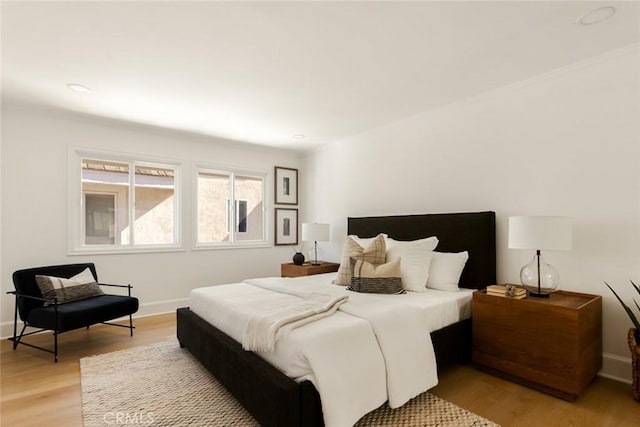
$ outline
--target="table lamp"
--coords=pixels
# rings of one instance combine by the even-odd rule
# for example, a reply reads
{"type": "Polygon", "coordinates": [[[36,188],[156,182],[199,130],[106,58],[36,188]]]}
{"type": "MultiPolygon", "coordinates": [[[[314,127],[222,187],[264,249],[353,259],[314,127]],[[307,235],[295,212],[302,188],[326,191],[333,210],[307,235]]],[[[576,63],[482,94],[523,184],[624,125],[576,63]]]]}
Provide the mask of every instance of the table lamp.
{"type": "Polygon", "coordinates": [[[510,216],[509,221],[509,229],[508,246],[512,249],[536,249],[536,254],[530,262],[521,268],[520,279],[523,286],[530,291],[530,296],[544,298],[557,289],[559,282],[559,274],[556,268],[546,262],[541,255],[541,250],[570,250],[572,246],[572,226],[570,217],[550,216],[510,216]]]}
{"type": "Polygon", "coordinates": [[[310,251],[309,256],[312,265],[320,265],[322,260],[322,256],[318,256],[319,250],[317,244],[318,241],[329,241],[330,237],[330,229],[329,224],[311,223],[302,223],[302,241],[314,241],[314,248],[310,251]]]}

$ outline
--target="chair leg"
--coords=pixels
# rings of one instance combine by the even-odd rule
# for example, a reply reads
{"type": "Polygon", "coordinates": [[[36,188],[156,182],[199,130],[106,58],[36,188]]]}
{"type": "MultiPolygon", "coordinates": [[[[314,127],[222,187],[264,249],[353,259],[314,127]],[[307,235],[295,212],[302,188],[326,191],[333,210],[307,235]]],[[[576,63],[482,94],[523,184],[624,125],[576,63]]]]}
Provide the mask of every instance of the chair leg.
{"type": "Polygon", "coordinates": [[[133,334],[133,331],[134,327],[133,329],[132,319],[132,315],[130,313],[129,317],[130,323],[130,335],[132,338],[133,334]]]}
{"type": "Polygon", "coordinates": [[[54,299],[55,328],[54,333],[54,362],[57,363],[58,361],[58,333],[57,329],[59,325],[58,312],[58,308],[57,299],[54,299]]]}
{"type": "MultiPolygon", "coordinates": [[[[15,350],[17,346],[16,338],[17,328],[17,321],[18,301],[18,297],[16,294],[15,301],[14,314],[13,335],[13,350],[15,350]]],[[[21,336],[24,331],[24,327],[21,334],[21,336]]]]}
{"type": "Polygon", "coordinates": [[[24,324],[19,336],[17,339],[14,331],[13,344],[13,350],[16,350],[17,347],[20,342],[21,339],[27,326],[28,325],[24,324]]]}

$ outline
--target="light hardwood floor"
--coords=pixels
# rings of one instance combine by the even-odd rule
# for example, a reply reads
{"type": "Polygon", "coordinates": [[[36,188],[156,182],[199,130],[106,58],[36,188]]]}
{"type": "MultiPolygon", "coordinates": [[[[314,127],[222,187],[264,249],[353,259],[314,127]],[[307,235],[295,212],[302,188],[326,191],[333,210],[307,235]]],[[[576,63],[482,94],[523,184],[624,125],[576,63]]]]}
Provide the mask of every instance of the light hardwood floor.
{"type": "MultiPolygon", "coordinates": [[[[171,314],[135,320],[136,329],[133,338],[129,337],[128,330],[101,325],[60,335],[60,354],[58,364],[53,363],[52,355],[23,346],[13,352],[10,341],[3,340],[0,353],[1,371],[1,426],[82,426],[79,358],[168,340],[175,339],[175,315],[171,314]]],[[[440,384],[432,390],[434,394],[505,426],[608,426],[615,427],[640,425],[640,403],[633,400],[629,385],[599,377],[573,404],[488,375],[464,364],[448,370],[440,375],[440,384]]],[[[51,336],[47,334],[31,337],[31,342],[46,346],[50,346],[51,336]]]]}

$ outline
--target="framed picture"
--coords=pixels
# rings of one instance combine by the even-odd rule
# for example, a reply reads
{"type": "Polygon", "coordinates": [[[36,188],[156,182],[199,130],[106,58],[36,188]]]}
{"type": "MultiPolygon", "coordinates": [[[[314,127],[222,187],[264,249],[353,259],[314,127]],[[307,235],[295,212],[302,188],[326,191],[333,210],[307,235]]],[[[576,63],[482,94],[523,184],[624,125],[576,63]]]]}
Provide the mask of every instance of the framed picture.
{"type": "Polygon", "coordinates": [[[298,169],[275,166],[275,204],[294,205],[298,205],[298,169]]]}
{"type": "Polygon", "coordinates": [[[275,245],[298,245],[298,209],[290,208],[275,208],[275,245]]]}

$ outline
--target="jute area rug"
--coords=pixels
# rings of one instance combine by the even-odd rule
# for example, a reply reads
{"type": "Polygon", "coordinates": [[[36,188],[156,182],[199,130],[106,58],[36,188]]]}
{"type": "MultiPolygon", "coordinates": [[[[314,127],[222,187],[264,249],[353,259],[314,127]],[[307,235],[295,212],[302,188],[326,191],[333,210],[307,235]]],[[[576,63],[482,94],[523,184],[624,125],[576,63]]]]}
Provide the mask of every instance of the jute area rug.
{"type": "MultiPolygon", "coordinates": [[[[85,358],[80,360],[84,426],[144,425],[151,426],[259,426],[251,416],[186,349],[181,349],[177,342],[171,341],[85,358]]],[[[392,411],[386,404],[367,415],[358,422],[358,426],[444,426],[456,427],[497,425],[475,414],[428,393],[423,393],[402,407],[392,411]]]]}

